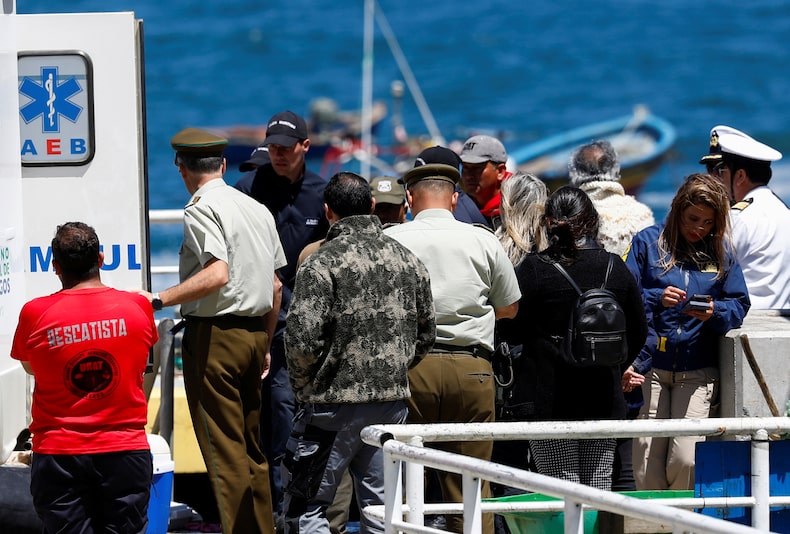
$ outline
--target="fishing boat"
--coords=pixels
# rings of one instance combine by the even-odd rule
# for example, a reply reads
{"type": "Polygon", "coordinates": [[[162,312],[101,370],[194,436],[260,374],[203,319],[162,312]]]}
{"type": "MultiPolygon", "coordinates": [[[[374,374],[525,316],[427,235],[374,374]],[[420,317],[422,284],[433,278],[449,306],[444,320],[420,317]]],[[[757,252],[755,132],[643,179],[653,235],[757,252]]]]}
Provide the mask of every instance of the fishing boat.
{"type": "Polygon", "coordinates": [[[629,194],[635,194],[641,189],[649,175],[657,168],[668,154],[676,138],[675,129],[669,122],[652,114],[646,107],[641,105],[636,107],[631,115],[604,121],[566,131],[527,145],[511,152],[510,156],[519,171],[532,173],[545,181],[551,190],[555,189],[568,183],[568,163],[574,149],[593,140],[607,140],[612,143],[620,158],[621,166],[621,182],[629,194]]]}

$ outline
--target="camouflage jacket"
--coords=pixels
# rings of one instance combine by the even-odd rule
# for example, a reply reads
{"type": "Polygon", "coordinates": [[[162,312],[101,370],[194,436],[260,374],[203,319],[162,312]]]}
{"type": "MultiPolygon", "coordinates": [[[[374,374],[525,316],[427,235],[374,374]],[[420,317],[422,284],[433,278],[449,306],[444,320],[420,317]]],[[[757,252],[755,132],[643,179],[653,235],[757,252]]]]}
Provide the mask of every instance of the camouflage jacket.
{"type": "Polygon", "coordinates": [[[410,397],[406,370],[420,361],[431,348],[435,339],[435,317],[428,271],[421,261],[405,247],[382,233],[381,224],[375,216],[350,216],[340,220],[330,227],[325,243],[304,261],[298,272],[286,326],[286,354],[291,383],[298,401],[317,403],[359,403],[397,400],[410,397]]]}

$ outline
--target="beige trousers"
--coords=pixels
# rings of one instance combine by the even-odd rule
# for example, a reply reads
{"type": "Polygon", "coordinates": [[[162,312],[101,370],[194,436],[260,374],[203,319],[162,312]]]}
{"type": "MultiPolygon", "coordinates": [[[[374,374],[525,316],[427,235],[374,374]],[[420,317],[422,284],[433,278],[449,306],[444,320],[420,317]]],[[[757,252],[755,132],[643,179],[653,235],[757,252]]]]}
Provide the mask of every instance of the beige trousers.
{"type": "MultiPolygon", "coordinates": [[[[645,403],[639,414],[639,419],[692,419],[707,418],[715,414],[718,392],[719,372],[717,368],[710,367],[692,371],[676,372],[654,369],[648,373],[642,387],[645,403]]],[[[694,489],[695,448],[697,442],[704,441],[704,437],[682,437],[642,438],[635,439],[633,453],[634,474],[638,490],[679,490],[694,489]]]]}

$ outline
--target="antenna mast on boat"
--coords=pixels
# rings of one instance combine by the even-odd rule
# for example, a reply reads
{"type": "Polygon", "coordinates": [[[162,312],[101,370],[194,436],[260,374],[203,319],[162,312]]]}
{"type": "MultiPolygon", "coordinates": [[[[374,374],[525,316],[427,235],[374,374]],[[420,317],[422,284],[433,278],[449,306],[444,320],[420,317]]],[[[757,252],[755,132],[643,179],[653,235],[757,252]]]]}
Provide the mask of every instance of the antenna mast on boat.
{"type": "Polygon", "coordinates": [[[373,79],[373,49],[374,17],[398,65],[400,71],[417,106],[423,121],[431,137],[433,143],[444,146],[446,143],[431,112],[414,75],[389,24],[376,0],[365,0],[363,57],[362,104],[362,150],[364,154],[361,163],[362,176],[369,178],[370,164],[373,159],[371,132],[372,125],[373,79]]]}
{"type": "Polygon", "coordinates": [[[375,0],[365,0],[364,19],[364,33],[362,71],[362,105],[361,132],[362,150],[365,155],[361,162],[361,175],[370,181],[370,168],[372,156],[372,133],[373,69],[374,20],[375,0]]]}

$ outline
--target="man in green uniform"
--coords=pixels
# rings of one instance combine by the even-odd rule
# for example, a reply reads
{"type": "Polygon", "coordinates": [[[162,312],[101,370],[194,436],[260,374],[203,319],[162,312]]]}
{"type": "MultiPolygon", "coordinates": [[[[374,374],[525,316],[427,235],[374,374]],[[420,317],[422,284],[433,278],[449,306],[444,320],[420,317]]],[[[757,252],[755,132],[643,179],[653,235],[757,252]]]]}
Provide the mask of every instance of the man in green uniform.
{"type": "MultiPolygon", "coordinates": [[[[443,164],[428,164],[413,168],[404,177],[408,202],[414,215],[414,221],[390,227],[384,232],[411,250],[428,267],[436,313],[436,343],[427,357],[408,372],[411,392],[408,423],[491,422],[494,418],[495,386],[490,358],[494,348],[495,319],[515,317],[521,295],[513,266],[495,235],[488,229],[458,221],[453,216],[452,211],[457,201],[456,185],[460,177],[457,168],[443,164]]],[[[438,448],[486,460],[491,460],[492,442],[470,441],[436,444],[438,448]]],[[[444,500],[451,502],[462,502],[462,485],[460,475],[441,472],[439,476],[444,500]]],[[[452,532],[462,532],[461,517],[448,516],[447,525],[452,532]]],[[[484,517],[484,532],[493,532],[493,516],[484,517]]],[[[486,482],[483,488],[483,497],[491,496],[486,482]]]]}
{"type": "Polygon", "coordinates": [[[175,162],[191,198],[184,211],[184,235],[179,264],[180,283],[157,294],[148,294],[154,309],[179,304],[186,323],[183,341],[184,382],[194,429],[215,495],[223,533],[274,533],[268,463],[259,446],[259,420],[261,396],[261,376],[268,372],[270,345],[279,310],[281,285],[274,271],[286,263],[273,218],[268,208],[223,182],[226,162],[222,155],[228,141],[203,130],[190,128],[177,133],[170,142],[176,153],[175,162]]]}

